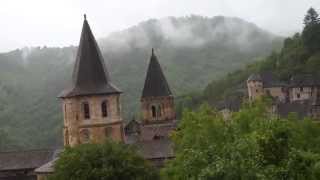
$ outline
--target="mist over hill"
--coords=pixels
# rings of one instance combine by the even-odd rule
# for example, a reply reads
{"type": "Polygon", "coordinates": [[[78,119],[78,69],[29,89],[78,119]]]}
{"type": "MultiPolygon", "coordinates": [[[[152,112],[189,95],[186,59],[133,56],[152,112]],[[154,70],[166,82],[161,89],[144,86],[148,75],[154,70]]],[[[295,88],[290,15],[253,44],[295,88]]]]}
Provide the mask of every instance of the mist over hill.
{"type": "MultiPolygon", "coordinates": [[[[253,24],[237,18],[222,17],[222,16],[210,18],[198,16],[190,16],[178,18],[172,17],[148,20],[137,25],[121,31],[113,33],[98,41],[111,74],[111,80],[124,92],[122,102],[124,119],[129,120],[134,116],[138,117],[139,101],[152,47],[155,49],[161,65],[175,96],[203,89],[211,81],[217,79],[230,72],[269,54],[274,50],[279,49],[282,43],[282,39],[261,29],[253,24]]],[[[64,89],[70,80],[77,47],[72,47],[57,48],[39,47],[19,49],[11,52],[0,54],[0,128],[6,136],[7,143],[0,143],[0,150],[11,148],[38,148],[60,146],[62,139],[62,114],[59,101],[56,97],[59,92],[64,89]]],[[[91,27],[94,33],[95,27],[91,27]]]]}

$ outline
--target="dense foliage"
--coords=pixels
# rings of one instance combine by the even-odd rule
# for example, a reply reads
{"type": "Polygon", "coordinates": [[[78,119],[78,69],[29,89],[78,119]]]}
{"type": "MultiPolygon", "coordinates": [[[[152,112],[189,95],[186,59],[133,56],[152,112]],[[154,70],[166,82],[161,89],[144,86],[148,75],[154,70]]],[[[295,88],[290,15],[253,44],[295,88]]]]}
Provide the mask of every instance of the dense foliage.
{"type": "Polygon", "coordinates": [[[294,179],[305,180],[317,180],[320,176],[320,126],[308,119],[302,120],[298,120],[294,114],[288,119],[280,119],[270,114],[267,107],[268,103],[262,101],[258,101],[253,104],[245,104],[239,112],[233,113],[227,121],[223,118],[221,113],[206,106],[202,106],[198,111],[194,112],[188,111],[184,112],[182,120],[178,131],[173,135],[176,151],[176,158],[169,163],[162,172],[164,179],[183,180],[187,179],[192,180],[220,180],[239,179],[262,180],[294,179]]]}
{"type": "Polygon", "coordinates": [[[85,144],[72,148],[67,148],[60,154],[59,158],[55,163],[55,170],[54,174],[50,176],[49,180],[117,180],[121,179],[126,180],[157,180],[159,177],[156,170],[150,165],[131,148],[128,146],[123,144],[111,142],[107,142],[104,144],[85,144]]]}
{"type": "MultiPolygon", "coordinates": [[[[113,34],[99,41],[103,55],[107,61],[113,83],[124,91],[122,102],[125,120],[131,119],[139,110],[139,98],[142,91],[146,70],[151,52],[151,47],[155,48],[164,72],[173,91],[176,96],[192,91],[204,88],[207,83],[213,79],[217,79],[226,73],[242,67],[246,64],[255,60],[254,58],[266,55],[281,45],[282,39],[260,29],[252,24],[236,18],[218,17],[208,18],[196,16],[179,18],[168,18],[147,21],[125,30],[113,34]]],[[[22,148],[43,148],[62,145],[62,116],[59,101],[56,97],[66,86],[71,76],[76,51],[76,47],[54,48],[42,48],[27,48],[6,53],[0,54],[0,121],[1,127],[7,134],[14,145],[18,145],[22,148]]],[[[11,147],[1,146],[0,151],[11,147]]],[[[92,27],[93,32],[96,27],[92,27]]]]}

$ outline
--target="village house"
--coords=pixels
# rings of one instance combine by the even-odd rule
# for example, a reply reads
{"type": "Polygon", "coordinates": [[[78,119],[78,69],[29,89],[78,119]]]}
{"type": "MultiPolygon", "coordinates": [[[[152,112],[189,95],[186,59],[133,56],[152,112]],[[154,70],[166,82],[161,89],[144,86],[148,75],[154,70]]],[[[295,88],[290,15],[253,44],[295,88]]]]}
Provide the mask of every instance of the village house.
{"type": "Polygon", "coordinates": [[[282,117],[287,117],[291,113],[296,113],[300,118],[307,117],[311,117],[316,119],[320,119],[319,99],[320,101],[320,83],[314,76],[306,74],[307,75],[298,75],[292,76],[288,82],[283,82],[278,79],[275,75],[269,72],[265,72],[263,73],[253,74],[247,79],[247,83],[248,95],[249,100],[254,100],[262,96],[271,96],[274,100],[274,109],[275,113],[282,117]]]}

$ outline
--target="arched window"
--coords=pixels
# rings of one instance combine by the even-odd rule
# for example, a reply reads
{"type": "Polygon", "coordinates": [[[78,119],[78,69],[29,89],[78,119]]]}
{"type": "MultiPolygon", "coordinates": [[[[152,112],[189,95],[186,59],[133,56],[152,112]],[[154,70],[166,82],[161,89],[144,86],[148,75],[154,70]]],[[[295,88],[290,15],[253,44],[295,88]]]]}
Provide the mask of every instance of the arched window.
{"type": "Polygon", "coordinates": [[[84,118],[86,119],[90,119],[90,112],[89,103],[88,102],[84,102],[83,104],[83,108],[84,118]]]}
{"type": "Polygon", "coordinates": [[[83,143],[88,143],[90,140],[90,131],[87,129],[83,129],[83,131],[82,129],[80,133],[81,135],[81,139],[83,143]]]}
{"type": "Polygon", "coordinates": [[[151,108],[152,112],[152,117],[155,118],[156,116],[156,108],[153,104],[151,108]]]}
{"type": "Polygon", "coordinates": [[[101,103],[101,107],[102,117],[107,117],[108,115],[108,110],[107,105],[108,107],[108,103],[106,100],[101,103]]]}

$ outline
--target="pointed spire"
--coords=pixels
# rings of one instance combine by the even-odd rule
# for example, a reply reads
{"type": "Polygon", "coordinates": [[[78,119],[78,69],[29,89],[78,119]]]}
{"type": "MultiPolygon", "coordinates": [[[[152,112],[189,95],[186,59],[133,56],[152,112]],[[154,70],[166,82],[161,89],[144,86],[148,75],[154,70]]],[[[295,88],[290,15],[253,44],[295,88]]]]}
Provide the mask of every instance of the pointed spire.
{"type": "Polygon", "coordinates": [[[92,95],[105,94],[120,93],[120,90],[111,84],[109,74],[105,65],[105,62],[101,54],[100,50],[94,37],[91,30],[85,15],[84,16],[83,27],[77,54],[73,73],[72,80],[71,88],[64,91],[62,93],[59,97],[69,97],[85,95],[92,95]]]}
{"type": "Polygon", "coordinates": [[[84,20],[86,21],[87,20],[86,15],[85,13],[84,15],[84,20]]]}
{"type": "Polygon", "coordinates": [[[172,94],[166,79],[163,73],[157,57],[154,52],[154,50],[152,47],[152,52],[149,65],[148,68],[144,86],[142,96],[142,98],[151,97],[156,97],[171,96],[172,94]]]}

